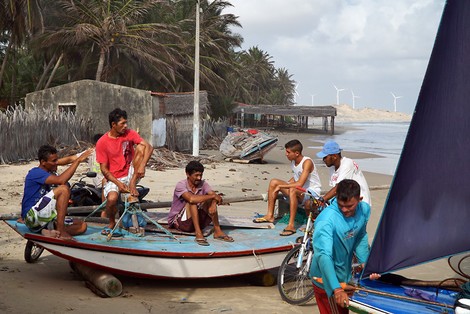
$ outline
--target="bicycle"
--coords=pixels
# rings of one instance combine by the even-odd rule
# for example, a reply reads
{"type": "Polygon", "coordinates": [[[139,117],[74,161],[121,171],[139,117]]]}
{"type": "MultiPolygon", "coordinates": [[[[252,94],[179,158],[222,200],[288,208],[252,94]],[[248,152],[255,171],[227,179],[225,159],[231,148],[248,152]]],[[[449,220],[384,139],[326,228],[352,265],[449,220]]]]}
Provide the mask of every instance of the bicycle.
{"type": "MultiPolygon", "coordinates": [[[[309,277],[310,267],[314,253],[312,240],[313,230],[313,222],[318,213],[312,209],[309,214],[303,237],[299,237],[297,240],[298,243],[290,250],[281,264],[278,274],[278,281],[277,283],[279,292],[283,300],[290,304],[297,305],[301,305],[306,303],[314,297],[314,293],[312,283],[309,277]]],[[[320,196],[311,190],[306,190],[302,188],[297,188],[307,195],[317,208],[321,211],[322,207],[319,201],[320,196]]]]}

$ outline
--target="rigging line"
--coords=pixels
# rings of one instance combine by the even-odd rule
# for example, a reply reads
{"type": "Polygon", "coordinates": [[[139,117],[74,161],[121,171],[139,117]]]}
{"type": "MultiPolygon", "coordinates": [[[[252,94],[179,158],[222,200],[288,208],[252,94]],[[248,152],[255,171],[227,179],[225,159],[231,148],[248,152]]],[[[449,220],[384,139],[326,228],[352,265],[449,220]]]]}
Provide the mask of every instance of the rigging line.
{"type": "Polygon", "coordinates": [[[452,257],[454,257],[455,256],[450,256],[448,259],[448,264],[451,269],[455,272],[461,276],[465,278],[470,279],[470,275],[466,273],[462,270],[461,263],[462,265],[463,261],[469,258],[470,258],[470,254],[467,254],[461,258],[457,264],[457,268],[454,267],[451,262],[452,257]]]}
{"type": "Polygon", "coordinates": [[[256,255],[255,248],[254,250],[253,248],[252,253],[256,260],[258,264],[258,265],[262,270],[265,269],[264,264],[262,260],[259,256],[256,255]]]}

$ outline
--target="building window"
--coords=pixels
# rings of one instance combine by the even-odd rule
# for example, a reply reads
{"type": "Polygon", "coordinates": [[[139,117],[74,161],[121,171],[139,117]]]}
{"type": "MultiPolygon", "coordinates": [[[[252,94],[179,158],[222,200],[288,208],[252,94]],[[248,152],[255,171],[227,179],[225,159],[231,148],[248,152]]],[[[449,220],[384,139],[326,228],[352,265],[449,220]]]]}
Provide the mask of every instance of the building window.
{"type": "Polygon", "coordinates": [[[71,113],[75,114],[76,112],[76,103],[60,103],[59,102],[58,107],[59,112],[64,113],[71,113]]]}

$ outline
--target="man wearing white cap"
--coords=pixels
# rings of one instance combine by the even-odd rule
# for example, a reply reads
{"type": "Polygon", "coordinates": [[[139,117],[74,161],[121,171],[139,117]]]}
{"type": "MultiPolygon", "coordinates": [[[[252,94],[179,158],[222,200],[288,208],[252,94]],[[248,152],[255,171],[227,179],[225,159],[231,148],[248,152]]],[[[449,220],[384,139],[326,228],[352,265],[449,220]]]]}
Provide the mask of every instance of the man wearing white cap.
{"type": "Polygon", "coordinates": [[[342,149],[340,147],[335,141],[330,140],[325,143],[322,150],[316,155],[323,160],[326,166],[330,168],[330,181],[329,186],[334,187],[323,196],[324,202],[325,202],[336,196],[336,185],[341,181],[345,179],[352,179],[359,183],[361,190],[361,196],[363,201],[371,205],[371,201],[369,187],[365,178],[357,163],[351,159],[346,157],[342,157],[341,154],[342,149]]]}

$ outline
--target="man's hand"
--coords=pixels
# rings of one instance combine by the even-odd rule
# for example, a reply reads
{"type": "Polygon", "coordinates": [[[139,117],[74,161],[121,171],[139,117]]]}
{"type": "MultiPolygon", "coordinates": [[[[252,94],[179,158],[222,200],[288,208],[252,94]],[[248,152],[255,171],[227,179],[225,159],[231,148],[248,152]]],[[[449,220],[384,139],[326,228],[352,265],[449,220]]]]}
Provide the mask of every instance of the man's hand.
{"type": "Polygon", "coordinates": [[[369,279],[372,280],[376,280],[380,278],[381,276],[381,275],[377,273],[373,273],[369,275],[369,279]]]}
{"type": "Polygon", "coordinates": [[[144,177],[145,177],[145,171],[146,169],[145,164],[139,166],[139,169],[136,169],[137,173],[136,174],[138,179],[140,179],[144,177]]]}
{"type": "MultiPolygon", "coordinates": [[[[220,194],[212,194],[214,195],[213,200],[218,205],[220,205],[223,201],[223,200],[220,194]]],[[[217,206],[214,206],[212,202],[212,204],[208,210],[210,215],[211,215],[215,214],[217,210],[217,206]]]]}
{"type": "Polygon", "coordinates": [[[119,180],[117,186],[120,192],[123,193],[130,193],[130,190],[128,186],[122,182],[120,181],[119,180]]]}
{"type": "Polygon", "coordinates": [[[343,308],[347,308],[349,305],[349,298],[347,294],[342,288],[339,288],[334,290],[334,295],[335,301],[338,306],[343,308]]]}
{"type": "Polygon", "coordinates": [[[77,159],[79,162],[80,163],[84,161],[93,153],[94,149],[95,148],[90,148],[81,153],[80,154],[77,158],[77,159]]]}

